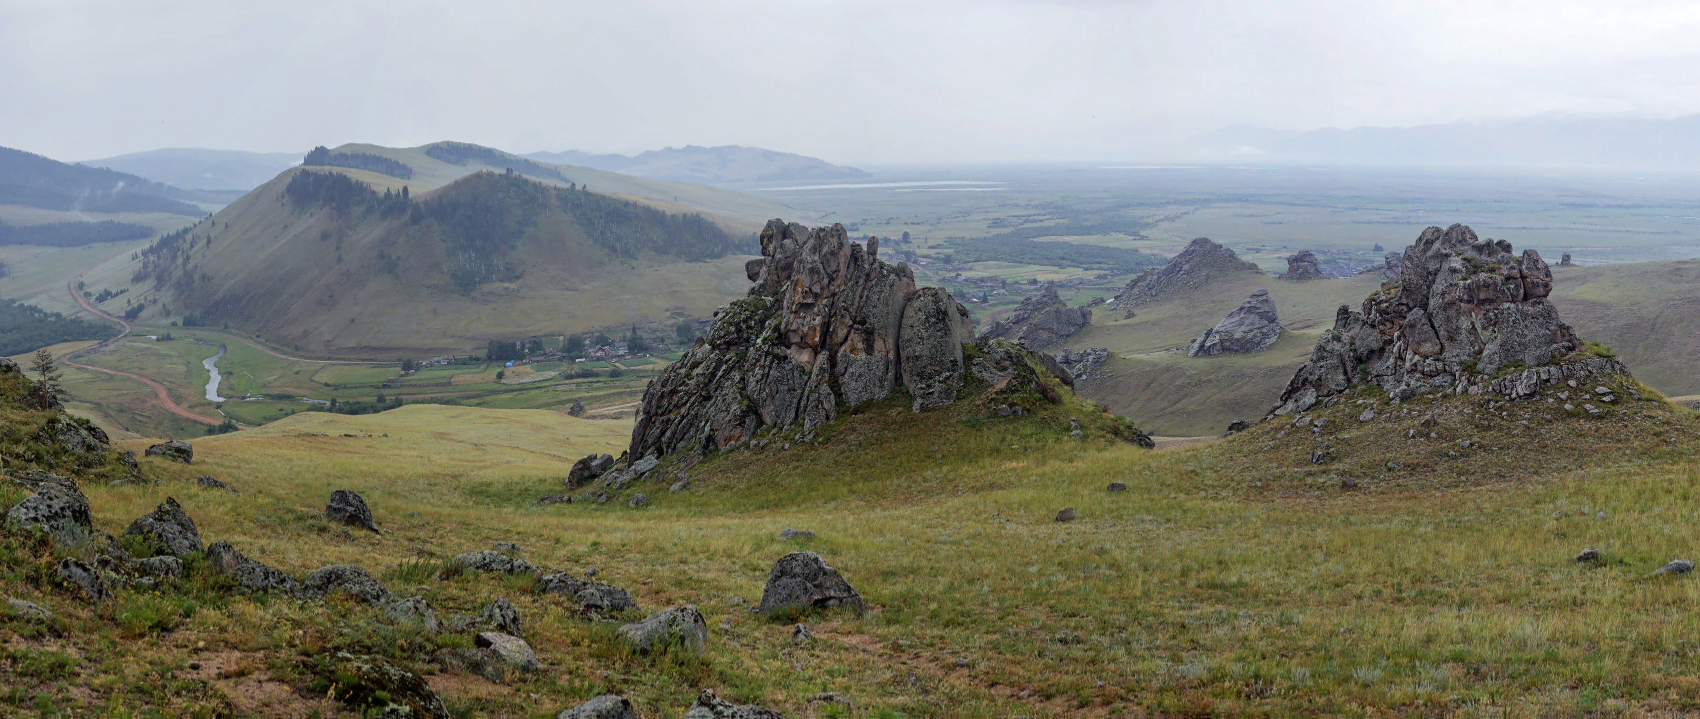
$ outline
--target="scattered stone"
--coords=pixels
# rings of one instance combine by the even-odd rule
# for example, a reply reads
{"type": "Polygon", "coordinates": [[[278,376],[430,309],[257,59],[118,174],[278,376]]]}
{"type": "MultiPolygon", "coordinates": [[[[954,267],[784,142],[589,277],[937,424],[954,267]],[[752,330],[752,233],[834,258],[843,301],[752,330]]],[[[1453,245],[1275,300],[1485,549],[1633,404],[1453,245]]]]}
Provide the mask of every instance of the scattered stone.
{"type": "Polygon", "coordinates": [[[617,631],[619,636],[639,653],[648,653],[662,647],[677,647],[692,654],[700,654],[706,649],[707,629],[706,622],[695,605],[685,605],[658,611],[640,622],[620,626],[617,631]]]}
{"type": "Polygon", "coordinates": [[[628,503],[629,507],[634,508],[640,508],[648,504],[648,499],[646,494],[638,493],[628,503]]]}
{"type": "Polygon", "coordinates": [[[125,531],[125,536],[144,536],[159,544],[162,549],[174,556],[179,557],[204,551],[195,525],[174,498],[169,497],[151,513],[135,520],[125,531]]]}
{"type": "Polygon", "coordinates": [[[794,643],[804,643],[813,640],[813,635],[804,624],[799,623],[794,625],[791,638],[794,643]]]}
{"type": "Polygon", "coordinates": [[[576,707],[563,711],[557,715],[556,719],[638,719],[630,701],[619,695],[603,695],[594,698],[576,707]]]}
{"type": "Polygon", "coordinates": [[[159,580],[176,580],[182,578],[184,569],[181,560],[174,556],[158,556],[140,560],[136,565],[140,574],[159,580]]]}
{"type": "Polygon", "coordinates": [[[574,600],[580,611],[598,613],[619,612],[637,609],[638,605],[625,589],[594,581],[579,579],[566,572],[542,576],[539,585],[542,592],[565,596],[574,600]]]}
{"type": "Polygon", "coordinates": [[[814,532],[803,530],[796,530],[786,526],[779,534],[779,539],[783,541],[787,541],[795,539],[807,540],[817,538],[814,532]]]}
{"type": "Polygon", "coordinates": [[[172,440],[167,442],[150,446],[144,452],[144,456],[156,456],[186,464],[192,464],[193,450],[191,443],[181,440],[172,440]]]}
{"type": "Polygon", "coordinates": [[[516,636],[523,636],[519,614],[513,604],[504,598],[499,597],[494,600],[481,612],[475,615],[461,615],[454,618],[450,624],[458,631],[495,631],[516,636]]]}
{"type": "Polygon", "coordinates": [[[784,719],[784,714],[760,706],[733,704],[721,699],[710,689],[703,689],[682,719],[784,719]]]}
{"type": "Polygon", "coordinates": [[[971,663],[965,658],[956,658],[953,663],[955,667],[960,668],[967,668],[971,663]]]}
{"type": "Polygon", "coordinates": [[[498,551],[509,554],[521,554],[522,548],[515,543],[503,541],[493,542],[493,547],[498,551]]]}
{"type": "Polygon", "coordinates": [[[77,559],[66,557],[59,562],[56,568],[56,574],[60,581],[75,587],[80,590],[84,598],[93,603],[101,603],[109,598],[110,594],[104,582],[95,570],[77,559]]]}
{"type": "Polygon", "coordinates": [[[566,413],[574,417],[583,417],[587,410],[581,400],[575,398],[566,413]]]}
{"type": "Polygon", "coordinates": [[[1231,422],[1227,429],[1222,436],[1227,436],[1248,430],[1254,425],[1250,422],[1245,420],[1236,420],[1231,422]]]}
{"type": "Polygon", "coordinates": [[[225,483],[209,475],[201,475],[196,478],[197,485],[204,488],[224,490],[234,494],[241,494],[225,483]]]}
{"type": "Polygon", "coordinates": [[[1600,552],[1594,548],[1584,548],[1573,560],[1577,562],[1593,562],[1600,560],[1600,552]]]}
{"type": "Polygon", "coordinates": [[[1083,431],[1079,420],[1072,418],[1069,420],[1071,429],[1070,434],[1070,438],[1078,439],[1083,436],[1083,431]]]}
{"type": "Polygon", "coordinates": [[[416,595],[388,603],[384,610],[385,619],[400,624],[416,624],[428,632],[433,633],[440,631],[440,623],[432,606],[421,596],[416,595]]]}
{"type": "Polygon", "coordinates": [[[1293,254],[1287,258],[1288,270],[1285,279],[1299,281],[1321,279],[1325,277],[1321,271],[1319,261],[1314,252],[1306,250],[1293,254]]]}
{"type": "Polygon", "coordinates": [[[808,609],[843,607],[853,608],[859,615],[865,608],[862,598],[836,570],[829,566],[815,552],[791,552],[779,559],[771,570],[758,610],[763,613],[770,613],[782,609],[808,609]]]}
{"type": "Polygon", "coordinates": [[[51,620],[53,616],[51,612],[31,602],[11,597],[7,597],[7,609],[9,614],[15,617],[38,622],[51,620]]]}
{"type": "Polygon", "coordinates": [[[430,662],[440,666],[446,670],[454,670],[481,677],[493,683],[503,683],[507,677],[507,669],[504,662],[498,659],[488,648],[461,648],[459,649],[445,649],[438,652],[430,658],[430,662]]]}
{"type": "Polygon", "coordinates": [[[235,577],[239,585],[246,589],[254,591],[272,591],[294,593],[300,588],[297,582],[285,573],[243,555],[232,547],[228,542],[221,541],[207,547],[206,558],[211,566],[235,577]]]}
{"type": "Polygon", "coordinates": [[[688,488],[689,484],[689,478],[685,476],[681,473],[680,478],[668,488],[670,492],[679,492],[688,488]]]}
{"type": "Polygon", "coordinates": [[[585,569],[583,573],[584,577],[595,577],[598,573],[598,568],[594,566],[590,566],[585,569]]]}
{"type": "Polygon", "coordinates": [[[49,478],[32,483],[34,493],[9,509],[5,515],[5,525],[10,528],[43,532],[51,536],[55,544],[61,547],[75,547],[89,540],[93,532],[89,502],[71,479],[42,473],[49,478]]]}
{"type": "Polygon", "coordinates": [[[302,586],[302,593],[311,597],[322,597],[335,592],[340,592],[374,605],[386,605],[392,600],[388,590],[361,567],[349,565],[331,565],[316,570],[310,574],[302,586]]]}
{"type": "Polygon", "coordinates": [[[842,707],[846,716],[855,716],[854,706],[848,698],[841,694],[834,692],[822,692],[812,695],[807,702],[811,709],[816,704],[832,704],[842,707]]]}
{"type": "Polygon", "coordinates": [[[546,495],[539,498],[535,503],[540,505],[547,504],[565,504],[572,503],[573,499],[570,495],[558,494],[546,495]]]}
{"type": "Polygon", "coordinates": [[[1107,487],[1107,491],[1112,492],[1122,492],[1127,491],[1128,488],[1126,484],[1122,482],[1110,482],[1107,487]]]}
{"type": "Polygon", "coordinates": [[[1279,322],[1275,305],[1267,289],[1257,289],[1238,307],[1230,312],[1216,325],[1194,339],[1189,347],[1188,357],[1215,356],[1227,353],[1244,353],[1262,351],[1278,340],[1284,328],[1279,322]]]}
{"type": "Polygon", "coordinates": [[[450,713],[424,679],[379,657],[338,652],[331,659],[328,678],[338,682],[347,693],[338,693],[336,698],[350,705],[370,709],[370,715],[386,717],[412,717],[418,719],[449,719],[450,713]],[[344,684],[345,677],[354,681],[344,684]]]}
{"type": "Polygon", "coordinates": [[[1356,480],[1351,477],[1342,477],[1340,481],[1340,487],[1343,489],[1355,489],[1359,486],[1356,480]]]}
{"type": "Polygon", "coordinates": [[[1313,464],[1322,464],[1326,462],[1328,458],[1327,453],[1321,450],[1313,450],[1308,457],[1313,464]]]}
{"type": "Polygon", "coordinates": [[[327,504],[325,512],[328,519],[348,525],[361,527],[376,533],[381,533],[375,523],[371,511],[361,496],[351,490],[336,490],[331,496],[327,504]]]}
{"type": "Polygon", "coordinates": [[[1372,409],[1366,409],[1363,413],[1359,415],[1358,420],[1360,422],[1368,422],[1374,419],[1376,415],[1375,411],[1372,409]]]}
{"type": "Polygon", "coordinates": [[[512,574],[534,574],[537,570],[522,559],[492,550],[482,550],[457,555],[451,559],[451,563],[469,571],[512,574]]]}
{"type": "Polygon", "coordinates": [[[522,672],[533,672],[539,669],[540,665],[533,649],[522,638],[499,632],[481,632],[476,636],[475,643],[480,648],[486,649],[510,670],[522,672]]]}
{"type": "Polygon", "coordinates": [[[615,464],[614,458],[608,454],[597,455],[593,454],[577,461],[570,470],[565,482],[565,487],[570,490],[586,485],[607,473],[615,464]]]}
{"type": "Polygon", "coordinates": [[[1670,574],[1675,575],[1684,574],[1693,570],[1695,566],[1694,562],[1686,559],[1676,559],[1656,570],[1651,574],[1655,575],[1670,574]]]}
{"type": "Polygon", "coordinates": [[[1070,507],[1059,511],[1054,518],[1054,522],[1067,522],[1074,521],[1077,516],[1074,508],[1070,507]]]}

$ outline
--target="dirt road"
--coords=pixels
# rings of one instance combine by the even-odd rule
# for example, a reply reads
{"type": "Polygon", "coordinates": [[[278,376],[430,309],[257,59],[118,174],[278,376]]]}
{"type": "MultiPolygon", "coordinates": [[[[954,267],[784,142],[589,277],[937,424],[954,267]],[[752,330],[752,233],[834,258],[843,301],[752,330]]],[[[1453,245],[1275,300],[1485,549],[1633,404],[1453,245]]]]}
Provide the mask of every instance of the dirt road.
{"type": "Polygon", "coordinates": [[[102,372],[111,375],[127,377],[143,383],[154,390],[156,403],[172,413],[190,420],[213,425],[223,424],[224,417],[214,418],[193,412],[175,402],[165,387],[156,381],[136,374],[82,364],[72,361],[73,357],[93,352],[112,346],[130,333],[132,327],[124,320],[106,313],[91,305],[75,288],[75,283],[84,273],[80,273],[68,282],[67,287],[72,296],[83,308],[100,317],[119,324],[123,329],[119,335],[95,345],[66,354],[58,359],[65,365],[88,371],[102,372]]]}

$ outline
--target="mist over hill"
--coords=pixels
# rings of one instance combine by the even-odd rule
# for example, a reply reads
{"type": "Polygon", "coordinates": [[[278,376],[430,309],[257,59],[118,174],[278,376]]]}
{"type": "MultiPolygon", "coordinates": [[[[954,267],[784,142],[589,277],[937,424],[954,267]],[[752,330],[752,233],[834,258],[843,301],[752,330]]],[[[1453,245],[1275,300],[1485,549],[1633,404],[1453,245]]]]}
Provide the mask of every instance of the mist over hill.
{"type": "Polygon", "coordinates": [[[526,157],[552,163],[578,165],[660,180],[722,184],[750,182],[855,179],[869,177],[869,173],[850,166],[835,165],[813,157],[764,149],[732,145],[712,147],[689,146],[649,151],[633,156],[613,154],[594,154],[577,151],[529,153],[526,157]]]}
{"type": "Polygon", "coordinates": [[[205,214],[206,210],[191,203],[224,204],[234,195],[183,189],[127,173],[66,163],[22,150],[0,147],[0,204],[15,205],[51,210],[109,213],[126,212],[157,212],[193,216],[205,214]]]}
{"type": "Polygon", "coordinates": [[[1545,115],[1518,119],[1396,127],[1327,128],[1303,132],[1243,126],[1225,128],[1192,137],[1177,148],[1178,156],[1195,161],[1246,163],[1296,163],[1405,166],[1588,168],[1620,170],[1692,171],[1700,167],[1700,115],[1665,120],[1545,115]]]}
{"type": "Polygon", "coordinates": [[[182,188],[209,190],[232,190],[245,192],[265,183],[287,168],[301,163],[301,153],[266,153],[196,148],[164,148],[78,162],[86,166],[116,170],[182,188]]]}

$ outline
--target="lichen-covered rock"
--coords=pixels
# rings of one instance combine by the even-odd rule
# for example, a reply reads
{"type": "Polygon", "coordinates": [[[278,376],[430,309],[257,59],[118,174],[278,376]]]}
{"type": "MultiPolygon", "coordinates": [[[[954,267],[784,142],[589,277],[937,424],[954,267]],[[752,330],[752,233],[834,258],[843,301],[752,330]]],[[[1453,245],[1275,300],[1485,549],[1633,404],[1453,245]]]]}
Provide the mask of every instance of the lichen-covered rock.
{"type": "Polygon", "coordinates": [[[391,600],[391,593],[361,567],[349,565],[333,565],[320,568],[311,573],[302,586],[302,593],[311,597],[320,597],[335,593],[343,593],[373,605],[387,605],[391,600]]]}
{"type": "Polygon", "coordinates": [[[183,564],[176,556],[157,556],[140,560],[136,564],[136,569],[139,574],[158,580],[173,580],[180,579],[183,575],[183,564]]]}
{"type": "Polygon", "coordinates": [[[1581,357],[1582,343],[1547,299],[1552,287],[1552,272],[1533,249],[1516,254],[1508,241],[1479,240],[1469,227],[1456,224],[1444,230],[1431,226],[1403,253],[1399,281],[1366,298],[1359,312],[1341,305],[1332,329],[1323,333],[1309,359],[1289,382],[1271,416],[1300,412],[1361,382],[1378,386],[1397,401],[1426,392],[1472,393],[1497,390],[1515,398],[1531,394],[1542,384],[1578,376],[1627,374],[1627,369],[1613,359],[1581,357]],[[1502,366],[1520,363],[1529,369],[1508,384],[1493,377],[1502,366]]]}
{"type": "Polygon", "coordinates": [[[384,615],[387,620],[400,624],[414,624],[428,632],[434,633],[440,631],[440,623],[434,609],[424,597],[417,595],[389,602],[384,609],[384,615]]]}
{"type": "Polygon", "coordinates": [[[135,520],[125,531],[125,536],[143,536],[159,544],[162,549],[173,556],[180,557],[203,551],[203,546],[194,523],[173,497],[168,497],[165,502],[157,506],[154,511],[135,520]]]}
{"type": "Polygon", "coordinates": [[[1189,357],[1213,356],[1225,353],[1239,353],[1262,351],[1277,341],[1284,328],[1278,320],[1276,306],[1267,289],[1260,288],[1252,293],[1239,307],[1229,313],[1216,326],[1207,330],[1192,342],[1188,353],[1189,357]]]}
{"type": "Polygon", "coordinates": [[[60,581],[77,589],[87,601],[100,604],[110,598],[110,593],[101,577],[95,569],[75,558],[65,557],[56,566],[56,574],[60,581]]]}
{"type": "Polygon", "coordinates": [[[522,638],[499,632],[480,632],[475,639],[476,646],[489,651],[508,671],[533,672],[541,667],[533,649],[522,638]]]}
{"type": "Polygon", "coordinates": [[[615,460],[611,455],[604,454],[598,455],[593,454],[577,461],[570,470],[564,486],[568,489],[575,489],[585,485],[607,473],[614,466],[615,460]]]}
{"type": "Polygon", "coordinates": [[[1319,279],[1325,278],[1320,269],[1319,261],[1314,252],[1306,250],[1293,254],[1287,258],[1288,270],[1285,279],[1299,281],[1319,279]]]}
{"type": "Polygon", "coordinates": [[[205,556],[211,566],[234,577],[240,586],[251,591],[295,593],[300,587],[296,581],[285,573],[243,555],[227,542],[221,541],[208,546],[205,556]]]}
{"type": "Polygon", "coordinates": [[[1101,347],[1078,350],[1065,349],[1053,355],[1056,364],[1075,382],[1090,379],[1099,379],[1110,376],[1100,368],[1109,360],[1109,349],[1101,347]]]}
{"type": "Polygon", "coordinates": [[[496,631],[516,636],[523,636],[520,618],[516,607],[505,598],[499,597],[494,600],[479,614],[458,616],[450,624],[459,631],[496,631]]]}
{"type": "Polygon", "coordinates": [[[638,653],[648,653],[664,647],[677,647],[689,653],[700,654],[706,649],[707,629],[706,622],[694,604],[660,610],[640,622],[623,625],[617,631],[619,636],[638,653]]]}
{"type": "Polygon", "coordinates": [[[336,652],[327,663],[327,679],[335,684],[331,690],[338,699],[371,715],[386,717],[412,717],[416,719],[448,719],[450,715],[445,706],[424,679],[379,657],[336,652]]]}
{"type": "Polygon", "coordinates": [[[575,707],[560,712],[555,719],[637,719],[637,715],[630,701],[619,695],[601,695],[575,707]]]}
{"type": "Polygon", "coordinates": [[[32,482],[34,494],[26,498],[6,512],[5,525],[10,528],[43,532],[51,536],[55,544],[65,547],[77,546],[87,541],[93,533],[89,502],[72,480],[54,475],[46,475],[62,482],[51,479],[32,482]]]}
{"type": "Polygon", "coordinates": [[[162,458],[191,465],[193,457],[193,449],[191,443],[181,440],[172,440],[167,442],[150,446],[144,452],[144,456],[157,456],[162,458]]]}
{"type": "Polygon", "coordinates": [[[201,475],[196,478],[196,484],[203,488],[222,490],[235,494],[240,493],[227,484],[209,475],[201,475]]]}
{"type": "Polygon", "coordinates": [[[637,609],[638,605],[626,590],[609,584],[575,577],[565,571],[540,577],[539,589],[546,594],[555,594],[569,597],[577,604],[580,611],[597,613],[618,612],[637,609]]]}
{"type": "Polygon", "coordinates": [[[1057,344],[1091,322],[1091,310],[1087,307],[1071,308],[1060,298],[1053,283],[1047,283],[1039,294],[1025,298],[1004,317],[991,323],[979,336],[1011,340],[1030,348],[1038,349],[1057,344]]]}
{"type": "Polygon", "coordinates": [[[536,572],[535,568],[522,559],[492,550],[484,550],[457,555],[450,562],[469,571],[514,574],[531,574],[536,572]]]}
{"type": "Polygon", "coordinates": [[[1188,247],[1163,266],[1148,269],[1131,280],[1113,300],[1117,308],[1125,311],[1128,318],[1133,316],[1132,308],[1205,287],[1218,279],[1246,272],[1262,274],[1262,270],[1254,263],[1239,259],[1233,251],[1206,238],[1201,237],[1193,240],[1188,247]]]}
{"type": "Polygon", "coordinates": [[[762,612],[773,612],[779,610],[808,610],[818,608],[846,607],[860,613],[865,609],[863,599],[839,573],[814,552],[800,551],[790,553],[779,559],[770,572],[758,610],[762,612]]]}
{"type": "Polygon", "coordinates": [[[904,310],[900,331],[901,369],[904,384],[913,398],[912,410],[916,411],[945,405],[955,401],[963,380],[963,366],[962,343],[971,340],[971,333],[964,333],[966,318],[960,306],[946,291],[936,288],[924,288],[917,291],[904,310]]]}
{"type": "Polygon", "coordinates": [[[336,490],[331,496],[326,505],[326,517],[332,521],[363,528],[378,534],[379,532],[370,509],[362,497],[351,490],[336,490]]]}
{"type": "Polygon", "coordinates": [[[783,714],[766,708],[752,705],[739,705],[720,699],[712,689],[704,689],[684,715],[684,719],[785,719],[783,714]]]}
{"type": "Polygon", "coordinates": [[[1384,256],[1384,260],[1378,271],[1383,282],[1386,283],[1397,282],[1402,274],[1403,255],[1397,252],[1387,252],[1384,256]]]}

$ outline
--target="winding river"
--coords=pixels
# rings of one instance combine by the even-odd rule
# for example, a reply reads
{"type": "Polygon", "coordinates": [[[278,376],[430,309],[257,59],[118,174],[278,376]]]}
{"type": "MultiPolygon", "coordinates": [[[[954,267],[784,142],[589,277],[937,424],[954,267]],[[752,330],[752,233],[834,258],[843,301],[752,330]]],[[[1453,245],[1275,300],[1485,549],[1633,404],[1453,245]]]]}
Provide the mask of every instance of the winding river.
{"type": "Polygon", "coordinates": [[[214,402],[222,402],[226,399],[218,395],[217,391],[221,378],[219,370],[215,366],[216,361],[223,357],[226,353],[226,346],[222,344],[218,348],[218,353],[211,357],[203,360],[203,366],[210,372],[210,377],[206,387],[206,400],[214,402]]]}

